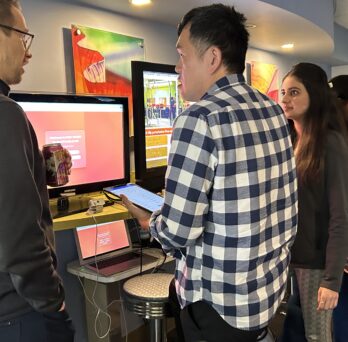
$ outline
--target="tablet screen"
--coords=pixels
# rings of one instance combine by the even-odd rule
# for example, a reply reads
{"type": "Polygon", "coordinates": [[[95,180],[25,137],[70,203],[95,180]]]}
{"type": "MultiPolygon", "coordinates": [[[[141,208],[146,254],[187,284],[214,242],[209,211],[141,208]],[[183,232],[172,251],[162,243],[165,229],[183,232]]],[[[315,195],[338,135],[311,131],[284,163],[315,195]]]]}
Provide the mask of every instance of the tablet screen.
{"type": "Polygon", "coordinates": [[[151,212],[153,212],[161,208],[163,204],[164,199],[160,196],[149,191],[135,184],[129,184],[121,186],[108,187],[103,190],[114,195],[118,197],[122,194],[126,196],[134,204],[151,212]]]}

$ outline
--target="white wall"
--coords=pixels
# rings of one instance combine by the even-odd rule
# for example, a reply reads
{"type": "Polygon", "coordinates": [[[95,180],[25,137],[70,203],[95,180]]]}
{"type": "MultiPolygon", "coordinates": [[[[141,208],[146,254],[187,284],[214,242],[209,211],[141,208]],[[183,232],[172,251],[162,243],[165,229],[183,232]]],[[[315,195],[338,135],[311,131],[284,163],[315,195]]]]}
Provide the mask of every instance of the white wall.
{"type": "Polygon", "coordinates": [[[343,74],[348,75],[348,65],[342,65],[344,66],[340,66],[332,67],[332,77],[333,77],[343,74]]]}
{"type": "Polygon", "coordinates": [[[171,64],[175,64],[177,56],[175,46],[176,38],[176,30],[172,27],[119,15],[112,13],[58,1],[48,0],[24,0],[22,4],[28,27],[36,35],[32,47],[33,57],[29,65],[25,67],[26,71],[22,83],[13,89],[28,91],[37,91],[60,92],[73,91],[71,79],[73,81],[72,54],[69,37],[69,31],[73,23],[137,37],[144,38],[145,44],[145,59],[148,61],[171,64]]]}
{"type": "MultiPolygon", "coordinates": [[[[177,37],[175,27],[151,22],[109,12],[81,6],[58,0],[24,0],[22,4],[28,27],[36,35],[32,47],[33,58],[25,68],[26,72],[21,83],[12,89],[16,90],[50,92],[74,92],[72,53],[70,34],[71,24],[78,24],[127,35],[144,38],[145,44],[145,60],[147,61],[170,64],[175,64],[177,60],[175,45],[177,37]]],[[[279,75],[281,79],[293,64],[297,63],[299,60],[251,48],[247,54],[247,61],[261,61],[278,65],[280,71],[279,75]]]]}

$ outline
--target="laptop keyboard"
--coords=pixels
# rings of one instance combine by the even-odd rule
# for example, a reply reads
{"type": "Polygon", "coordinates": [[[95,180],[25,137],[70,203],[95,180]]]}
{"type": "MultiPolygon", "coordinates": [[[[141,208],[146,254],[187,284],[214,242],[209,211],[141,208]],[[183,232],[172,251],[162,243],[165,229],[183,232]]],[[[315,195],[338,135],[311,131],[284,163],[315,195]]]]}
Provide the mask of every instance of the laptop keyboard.
{"type": "Polygon", "coordinates": [[[107,267],[117,264],[136,259],[139,259],[139,264],[140,262],[140,255],[135,253],[129,253],[127,254],[126,254],[114,257],[110,259],[100,261],[96,263],[92,263],[91,266],[101,269],[107,267]]]}

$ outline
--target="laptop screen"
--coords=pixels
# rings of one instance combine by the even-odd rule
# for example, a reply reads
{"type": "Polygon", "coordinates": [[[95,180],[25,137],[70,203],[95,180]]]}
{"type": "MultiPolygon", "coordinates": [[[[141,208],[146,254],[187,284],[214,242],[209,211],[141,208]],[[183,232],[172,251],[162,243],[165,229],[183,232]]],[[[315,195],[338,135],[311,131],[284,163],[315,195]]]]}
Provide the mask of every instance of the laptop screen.
{"type": "Polygon", "coordinates": [[[128,230],[124,220],[119,220],[105,223],[101,223],[97,225],[91,225],[76,227],[76,241],[79,253],[80,261],[85,261],[97,258],[99,260],[103,259],[130,251],[132,248],[128,230]]]}

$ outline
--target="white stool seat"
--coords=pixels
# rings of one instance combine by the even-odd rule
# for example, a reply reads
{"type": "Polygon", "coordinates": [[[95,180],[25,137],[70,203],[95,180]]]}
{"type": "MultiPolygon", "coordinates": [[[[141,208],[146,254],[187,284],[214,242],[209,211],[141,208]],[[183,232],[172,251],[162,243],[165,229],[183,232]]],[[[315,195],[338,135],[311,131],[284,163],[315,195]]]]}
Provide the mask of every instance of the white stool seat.
{"type": "Polygon", "coordinates": [[[153,274],[147,274],[139,276],[134,277],[126,281],[123,286],[124,291],[131,295],[144,298],[150,298],[156,300],[156,299],[160,300],[167,299],[169,295],[169,285],[173,278],[173,274],[161,273],[155,273],[153,274]]]}
{"type": "Polygon", "coordinates": [[[123,285],[123,289],[125,304],[128,310],[149,320],[150,322],[150,336],[151,342],[161,342],[166,341],[165,326],[165,317],[169,315],[168,301],[169,293],[169,286],[173,278],[173,274],[163,273],[154,273],[134,277],[126,281],[123,285]]]}

